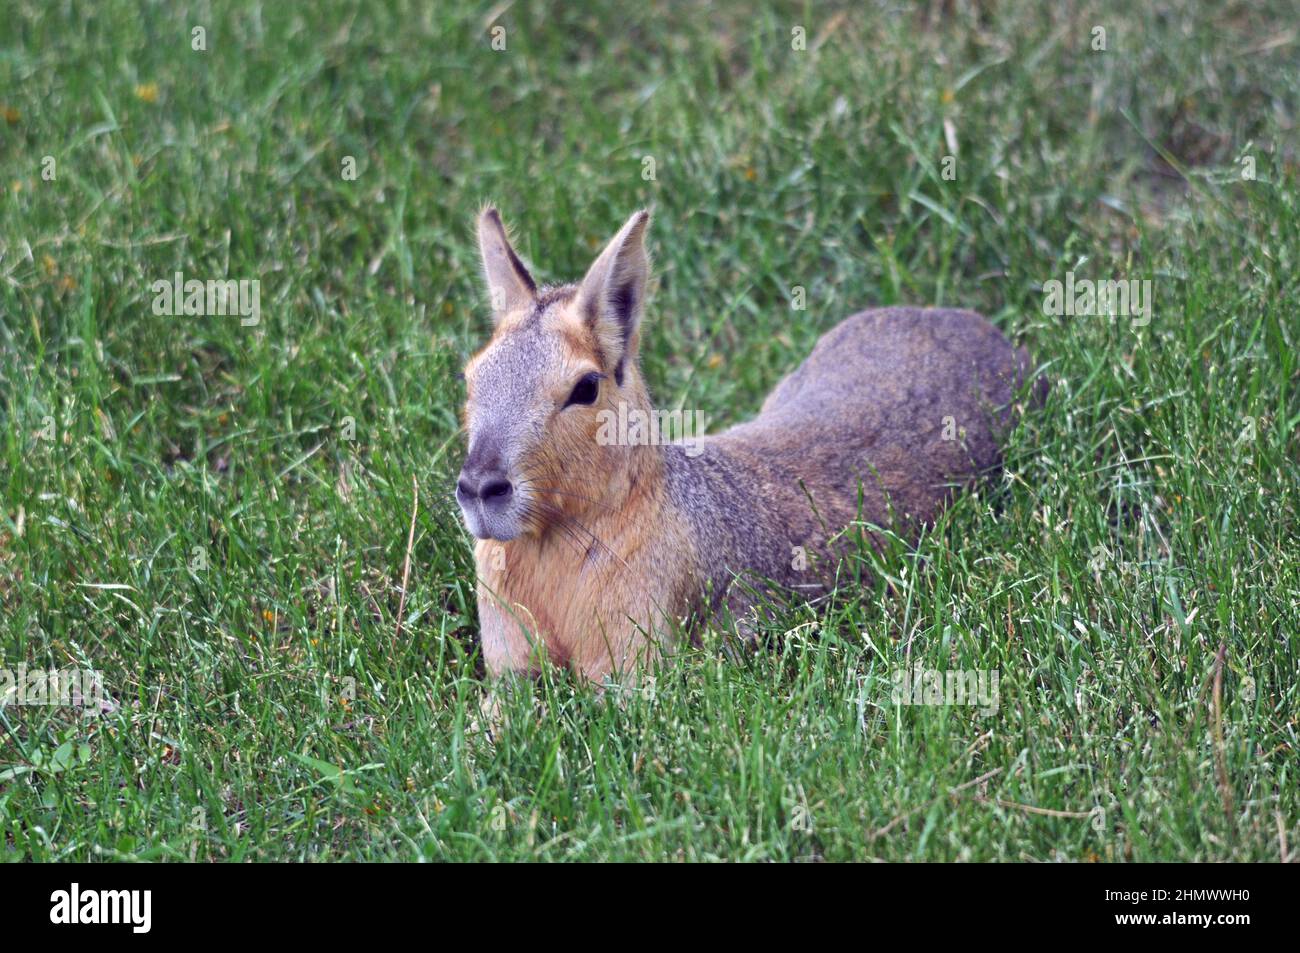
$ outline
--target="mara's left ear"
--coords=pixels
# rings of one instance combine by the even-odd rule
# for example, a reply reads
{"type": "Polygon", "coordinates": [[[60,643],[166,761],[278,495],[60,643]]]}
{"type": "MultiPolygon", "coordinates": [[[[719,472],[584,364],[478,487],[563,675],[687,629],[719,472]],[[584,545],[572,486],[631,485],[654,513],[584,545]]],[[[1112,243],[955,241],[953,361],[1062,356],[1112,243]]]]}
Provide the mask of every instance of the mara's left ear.
{"type": "Polygon", "coordinates": [[[505,314],[530,305],[535,298],[536,286],[531,276],[511,246],[505,227],[496,208],[490,205],[483,208],[478,218],[477,229],[482,266],[492,309],[494,322],[499,322],[505,314]]]}
{"type": "Polygon", "coordinates": [[[643,309],[649,264],[644,245],[644,235],[651,216],[643,209],[632,215],[592,265],[581,283],[576,298],[578,312],[584,322],[594,331],[609,369],[619,377],[625,361],[635,358],[638,339],[638,328],[643,309]]]}

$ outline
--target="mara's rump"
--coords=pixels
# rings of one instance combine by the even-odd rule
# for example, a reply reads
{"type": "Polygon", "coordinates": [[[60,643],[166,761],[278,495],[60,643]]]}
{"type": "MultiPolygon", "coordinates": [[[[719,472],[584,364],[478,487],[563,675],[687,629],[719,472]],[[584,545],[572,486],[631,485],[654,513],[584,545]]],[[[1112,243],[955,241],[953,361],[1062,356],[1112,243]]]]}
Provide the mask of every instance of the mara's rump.
{"type": "MultiPolygon", "coordinates": [[[[956,487],[1000,466],[1002,440],[1015,421],[1011,403],[1030,371],[1028,354],[1013,347],[998,329],[976,312],[933,308],[881,308],[855,313],[824,335],[803,363],[776,386],[757,417],[709,440],[707,450],[743,460],[746,468],[766,475],[768,481],[803,485],[814,504],[839,512],[858,508],[860,489],[865,489],[867,509],[877,509],[887,498],[896,515],[929,522],[956,487]]],[[[868,512],[870,519],[886,519],[884,512],[868,512]]]]}

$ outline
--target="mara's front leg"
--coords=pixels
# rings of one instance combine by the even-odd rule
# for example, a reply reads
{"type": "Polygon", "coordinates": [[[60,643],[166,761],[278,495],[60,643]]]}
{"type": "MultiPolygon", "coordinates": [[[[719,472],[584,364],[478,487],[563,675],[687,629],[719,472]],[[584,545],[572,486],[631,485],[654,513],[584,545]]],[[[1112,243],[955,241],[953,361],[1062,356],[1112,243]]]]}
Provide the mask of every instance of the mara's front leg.
{"type": "Polygon", "coordinates": [[[507,675],[535,675],[548,656],[545,639],[539,635],[538,621],[523,604],[507,602],[480,583],[478,594],[481,650],[488,675],[495,680],[507,675]]]}
{"type": "Polygon", "coordinates": [[[490,594],[480,594],[481,649],[491,684],[481,703],[482,726],[493,735],[505,725],[507,698],[513,691],[527,688],[521,682],[535,677],[547,662],[561,664],[590,681],[601,695],[610,688],[622,704],[633,692],[645,690],[644,679],[666,655],[672,633],[662,625],[652,630],[625,617],[621,625],[592,627],[571,640],[556,638],[550,643],[536,632],[536,626],[520,618],[527,611],[518,605],[508,608],[490,594]]]}
{"type": "Polygon", "coordinates": [[[645,674],[653,671],[662,659],[668,655],[671,635],[662,616],[657,614],[647,622],[638,622],[626,616],[614,623],[593,624],[574,646],[570,659],[570,668],[602,688],[613,684],[625,689],[635,688],[645,674]]]}
{"type": "Polygon", "coordinates": [[[480,704],[480,725],[491,737],[496,735],[505,727],[508,697],[516,691],[531,694],[530,682],[537,677],[548,660],[554,660],[539,626],[539,621],[522,603],[511,603],[491,591],[481,582],[477,593],[480,624],[480,647],[488,677],[488,689],[480,704]]]}

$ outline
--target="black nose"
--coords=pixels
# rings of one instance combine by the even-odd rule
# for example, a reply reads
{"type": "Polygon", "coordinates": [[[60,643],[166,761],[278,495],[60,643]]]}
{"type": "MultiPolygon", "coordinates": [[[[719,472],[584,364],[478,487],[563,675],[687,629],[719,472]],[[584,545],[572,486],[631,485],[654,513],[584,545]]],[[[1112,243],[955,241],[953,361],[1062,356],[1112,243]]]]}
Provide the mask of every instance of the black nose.
{"type": "Polygon", "coordinates": [[[481,437],[473,441],[460,473],[457,485],[457,494],[464,503],[480,499],[484,506],[505,506],[513,494],[513,488],[497,444],[491,437],[481,437]]]}
{"type": "Polygon", "coordinates": [[[462,470],[457,485],[458,494],[465,500],[481,499],[487,505],[502,505],[510,499],[514,488],[504,474],[497,471],[490,472],[474,471],[467,468],[462,470]]]}

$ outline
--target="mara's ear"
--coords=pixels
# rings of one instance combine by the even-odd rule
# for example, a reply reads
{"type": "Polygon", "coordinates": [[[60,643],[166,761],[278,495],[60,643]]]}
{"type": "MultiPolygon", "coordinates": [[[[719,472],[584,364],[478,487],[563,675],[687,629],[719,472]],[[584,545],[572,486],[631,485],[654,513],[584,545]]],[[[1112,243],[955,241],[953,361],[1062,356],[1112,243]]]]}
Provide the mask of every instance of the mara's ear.
{"type": "Polygon", "coordinates": [[[650,219],[648,211],[640,210],[632,215],[591,266],[580,286],[575,300],[580,317],[594,332],[610,368],[620,377],[624,361],[634,359],[638,340],[638,326],[643,309],[649,264],[644,245],[644,235],[650,219]]]}
{"type": "Polygon", "coordinates": [[[497,209],[489,204],[479,213],[477,228],[481,261],[495,323],[499,321],[503,315],[531,304],[535,296],[536,285],[512,247],[497,209]]]}

